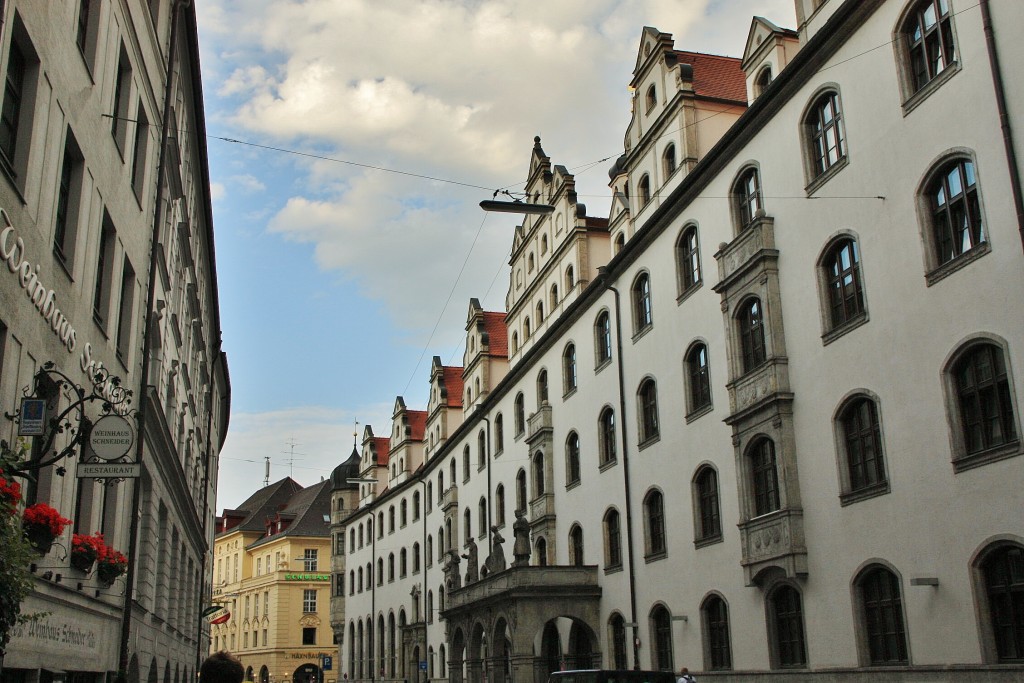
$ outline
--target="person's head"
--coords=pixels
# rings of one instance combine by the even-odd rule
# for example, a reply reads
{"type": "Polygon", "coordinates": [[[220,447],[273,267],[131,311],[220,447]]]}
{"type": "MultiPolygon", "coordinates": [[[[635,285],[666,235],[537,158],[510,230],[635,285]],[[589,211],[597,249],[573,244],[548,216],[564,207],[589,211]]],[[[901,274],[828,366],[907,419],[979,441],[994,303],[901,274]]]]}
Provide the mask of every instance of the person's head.
{"type": "Polygon", "coordinates": [[[688,674],[688,668],[684,666],[684,667],[681,668],[680,673],[684,675],[687,674],[688,674]]]}
{"type": "Polygon", "coordinates": [[[226,651],[220,651],[209,656],[202,664],[200,668],[200,683],[242,683],[245,674],[243,664],[234,656],[226,651]]]}

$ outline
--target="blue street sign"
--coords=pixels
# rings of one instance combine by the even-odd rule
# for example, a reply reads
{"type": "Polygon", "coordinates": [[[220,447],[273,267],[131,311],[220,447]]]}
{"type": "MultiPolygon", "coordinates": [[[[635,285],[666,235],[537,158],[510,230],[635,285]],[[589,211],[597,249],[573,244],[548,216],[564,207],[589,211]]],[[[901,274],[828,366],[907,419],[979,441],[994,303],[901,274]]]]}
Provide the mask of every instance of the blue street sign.
{"type": "Polygon", "coordinates": [[[331,656],[322,656],[322,669],[326,671],[327,670],[331,670],[333,662],[331,656]]]}
{"type": "Polygon", "coordinates": [[[422,672],[427,670],[427,661],[424,660],[419,662],[419,668],[422,672]]]}

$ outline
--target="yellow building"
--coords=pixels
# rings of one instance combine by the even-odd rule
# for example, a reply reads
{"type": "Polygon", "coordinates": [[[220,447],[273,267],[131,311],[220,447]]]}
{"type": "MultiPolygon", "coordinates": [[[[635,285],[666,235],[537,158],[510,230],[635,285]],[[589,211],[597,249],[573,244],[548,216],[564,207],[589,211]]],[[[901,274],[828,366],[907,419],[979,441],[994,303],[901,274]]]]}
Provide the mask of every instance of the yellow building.
{"type": "Polygon", "coordinates": [[[289,477],[254,492],[237,510],[226,510],[219,519],[215,541],[213,602],[221,604],[230,615],[225,622],[211,626],[211,651],[227,650],[238,656],[246,668],[246,680],[262,683],[333,683],[336,677],[328,659],[334,654],[333,634],[330,625],[330,481],[303,488],[289,477]]]}

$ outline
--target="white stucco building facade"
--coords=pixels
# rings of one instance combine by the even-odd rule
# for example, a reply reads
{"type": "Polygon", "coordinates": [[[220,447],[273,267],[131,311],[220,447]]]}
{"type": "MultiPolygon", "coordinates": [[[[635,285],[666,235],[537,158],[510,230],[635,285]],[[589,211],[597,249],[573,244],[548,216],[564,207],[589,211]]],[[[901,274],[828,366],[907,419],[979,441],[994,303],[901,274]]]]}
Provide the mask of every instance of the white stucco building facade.
{"type": "Polygon", "coordinates": [[[798,27],[793,31],[754,17],[742,59],[677,51],[669,34],[643,28],[633,80],[633,113],[622,156],[611,169],[612,204],[607,218],[588,217],[577,203],[571,175],[534,143],[525,190],[537,208],[515,232],[505,313],[469,309],[464,368],[434,367],[424,429],[405,429],[412,412],[399,399],[389,441],[365,432],[358,477],[338,476],[332,615],[343,673],[357,680],[534,681],[559,668],[689,669],[715,679],[1016,680],[1024,671],[1024,510],[1020,404],[1024,338],[1024,232],[1019,165],[1024,89],[1005,74],[1024,57],[1007,28],[1024,23],[1024,7],[1013,2],[797,0],[798,27]],[[499,369],[477,390],[475,380],[483,365],[499,369]]]}

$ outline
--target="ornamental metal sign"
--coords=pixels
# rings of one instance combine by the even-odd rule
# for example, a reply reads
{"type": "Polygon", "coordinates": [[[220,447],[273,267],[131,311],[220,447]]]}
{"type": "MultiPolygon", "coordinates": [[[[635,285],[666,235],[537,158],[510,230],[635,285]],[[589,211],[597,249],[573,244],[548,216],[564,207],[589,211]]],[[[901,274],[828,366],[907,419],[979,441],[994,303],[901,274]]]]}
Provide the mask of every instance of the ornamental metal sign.
{"type": "Polygon", "coordinates": [[[93,451],[99,458],[109,461],[117,460],[127,454],[134,442],[134,431],[128,419],[120,415],[111,414],[101,417],[93,426],[89,438],[89,444],[93,451]]]}

